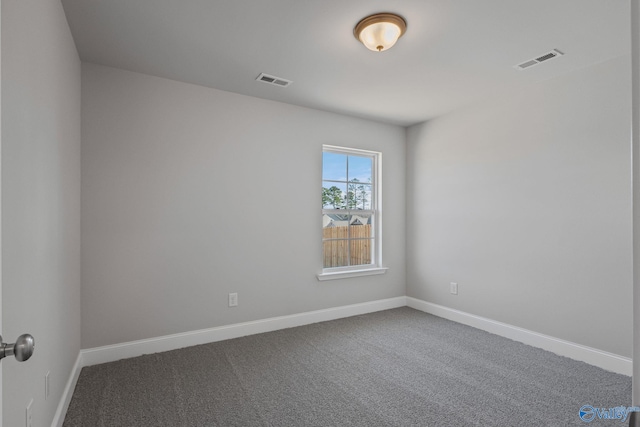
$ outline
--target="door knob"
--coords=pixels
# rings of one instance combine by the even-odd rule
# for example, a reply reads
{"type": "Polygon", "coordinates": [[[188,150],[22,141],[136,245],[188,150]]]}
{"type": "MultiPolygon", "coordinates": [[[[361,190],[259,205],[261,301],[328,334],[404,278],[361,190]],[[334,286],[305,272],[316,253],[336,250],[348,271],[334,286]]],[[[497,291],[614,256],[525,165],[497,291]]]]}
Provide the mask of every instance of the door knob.
{"type": "Polygon", "coordinates": [[[35,345],[34,338],[29,334],[24,334],[17,338],[16,343],[10,344],[4,343],[0,335],[0,360],[8,356],[14,356],[20,362],[28,360],[33,354],[35,345]]]}

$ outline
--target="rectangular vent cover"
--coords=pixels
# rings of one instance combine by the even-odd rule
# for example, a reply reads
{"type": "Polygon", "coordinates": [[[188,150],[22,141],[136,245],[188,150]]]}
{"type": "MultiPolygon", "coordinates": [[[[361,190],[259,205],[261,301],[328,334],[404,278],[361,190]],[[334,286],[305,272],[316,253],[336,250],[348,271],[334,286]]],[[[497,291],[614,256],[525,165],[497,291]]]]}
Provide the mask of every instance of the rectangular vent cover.
{"type": "Polygon", "coordinates": [[[553,49],[553,50],[549,52],[532,59],[530,59],[513,67],[519,70],[523,70],[531,67],[554,58],[564,55],[564,53],[557,49],[553,49]]]}
{"type": "Polygon", "coordinates": [[[278,86],[282,87],[286,87],[290,85],[292,81],[282,78],[270,75],[263,73],[262,73],[255,79],[258,81],[278,86]]]}

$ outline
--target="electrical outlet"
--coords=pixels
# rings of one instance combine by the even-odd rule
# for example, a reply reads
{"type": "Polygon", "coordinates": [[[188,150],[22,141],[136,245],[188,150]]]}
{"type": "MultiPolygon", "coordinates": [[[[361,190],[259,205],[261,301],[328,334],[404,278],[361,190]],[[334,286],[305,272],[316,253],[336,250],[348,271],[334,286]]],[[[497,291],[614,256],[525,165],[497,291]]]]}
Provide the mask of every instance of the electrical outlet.
{"type": "Polygon", "coordinates": [[[32,398],[26,408],[26,418],[25,423],[26,427],[33,427],[33,416],[32,412],[33,404],[33,400],[32,398]]]}
{"type": "Polygon", "coordinates": [[[229,293],[228,302],[229,307],[233,307],[238,306],[238,294],[236,293],[229,293]]]}
{"type": "Polygon", "coordinates": [[[454,282],[451,282],[450,285],[450,293],[456,295],[458,294],[458,283],[454,282]]]}
{"type": "Polygon", "coordinates": [[[48,371],[45,376],[45,391],[44,396],[46,401],[49,396],[50,392],[50,371],[48,371]]]}

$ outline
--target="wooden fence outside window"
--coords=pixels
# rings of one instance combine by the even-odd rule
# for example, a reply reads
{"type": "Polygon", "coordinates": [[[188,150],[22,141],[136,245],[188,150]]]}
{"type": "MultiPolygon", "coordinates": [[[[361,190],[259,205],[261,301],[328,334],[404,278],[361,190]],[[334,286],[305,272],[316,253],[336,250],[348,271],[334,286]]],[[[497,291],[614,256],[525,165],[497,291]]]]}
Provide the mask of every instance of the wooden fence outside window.
{"type": "Polygon", "coordinates": [[[356,265],[366,265],[371,264],[371,256],[373,241],[371,233],[371,224],[364,225],[336,226],[323,228],[323,244],[324,268],[329,268],[356,265]]]}

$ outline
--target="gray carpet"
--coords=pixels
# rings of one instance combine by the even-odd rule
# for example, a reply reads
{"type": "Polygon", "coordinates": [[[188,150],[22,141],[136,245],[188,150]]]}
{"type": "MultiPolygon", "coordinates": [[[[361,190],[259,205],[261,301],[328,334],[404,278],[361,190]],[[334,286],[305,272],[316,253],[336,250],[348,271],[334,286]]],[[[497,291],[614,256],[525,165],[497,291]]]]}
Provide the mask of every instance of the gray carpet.
{"type": "MultiPolygon", "coordinates": [[[[386,311],[155,354],[83,368],[64,423],[64,427],[137,426],[517,426],[551,426],[586,425],[578,416],[579,407],[587,404],[602,408],[631,405],[631,379],[472,328],[404,307],[386,311]]],[[[588,425],[626,425],[618,421],[597,419],[588,425]]]]}

